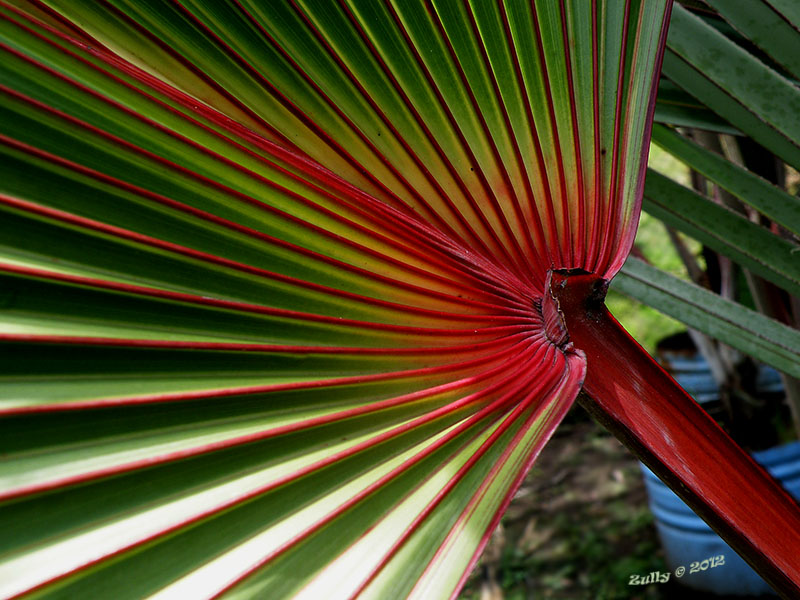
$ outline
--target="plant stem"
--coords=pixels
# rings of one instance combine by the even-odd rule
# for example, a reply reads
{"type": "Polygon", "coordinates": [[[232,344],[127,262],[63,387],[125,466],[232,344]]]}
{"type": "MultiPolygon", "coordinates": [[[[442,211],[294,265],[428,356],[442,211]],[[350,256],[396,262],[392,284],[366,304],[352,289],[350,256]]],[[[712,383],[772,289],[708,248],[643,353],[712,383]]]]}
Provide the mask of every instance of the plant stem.
{"type": "Polygon", "coordinates": [[[603,302],[608,282],[595,275],[553,272],[551,276],[550,293],[565,321],[572,344],[586,353],[588,368],[580,403],[625,444],[687,503],[779,592],[787,598],[800,598],[800,508],[792,497],[723,431],[699,406],[625,331],[607,310],[603,302]]]}

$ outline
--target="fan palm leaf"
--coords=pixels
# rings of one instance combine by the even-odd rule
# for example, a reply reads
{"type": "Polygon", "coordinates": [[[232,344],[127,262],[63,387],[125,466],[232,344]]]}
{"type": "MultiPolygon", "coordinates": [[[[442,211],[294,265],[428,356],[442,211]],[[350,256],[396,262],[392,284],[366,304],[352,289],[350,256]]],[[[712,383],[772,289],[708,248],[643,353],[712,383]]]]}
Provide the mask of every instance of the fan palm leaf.
{"type": "Polygon", "coordinates": [[[607,282],[621,267],[633,242],[643,188],[646,149],[669,10],[666,2],[431,3],[183,1],[30,2],[2,3],[2,195],[3,363],[0,595],[52,598],[282,597],[454,597],[526,471],[579,392],[587,374],[587,356],[564,326],[575,285],[550,294],[549,282],[565,269],[592,273],[593,281],[607,282]]]}

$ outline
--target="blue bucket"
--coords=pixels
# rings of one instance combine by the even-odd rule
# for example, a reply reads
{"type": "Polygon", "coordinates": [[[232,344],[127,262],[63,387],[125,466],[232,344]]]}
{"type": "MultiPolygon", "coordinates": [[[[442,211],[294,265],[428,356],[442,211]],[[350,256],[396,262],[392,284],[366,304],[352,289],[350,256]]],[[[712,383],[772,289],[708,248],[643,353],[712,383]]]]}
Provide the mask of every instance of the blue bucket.
{"type": "MultiPolygon", "coordinates": [[[[721,595],[756,595],[775,594],[771,587],[742,559],[699,517],[646,467],[641,465],[649,498],[649,503],[665,554],[666,561],[672,573],[671,578],[691,588],[721,595]],[[676,576],[681,566],[684,570],[680,579],[676,576]],[[720,564],[719,556],[723,557],[724,564],[720,564]]],[[[666,366],[676,380],[701,404],[718,398],[719,389],[701,355],[688,355],[669,354],[666,366]]],[[[800,440],[753,453],[752,457],[777,479],[796,498],[800,499],[800,440]]],[[[774,369],[761,366],[756,385],[761,392],[778,392],[782,390],[780,377],[774,369]]]]}
{"type": "MultiPolygon", "coordinates": [[[[699,517],[646,467],[641,465],[649,497],[650,508],[656,519],[656,525],[665,554],[666,561],[675,579],[677,568],[684,567],[685,571],[679,582],[686,586],[722,595],[750,595],[775,594],[768,584],[761,578],[699,517]],[[701,570],[702,560],[724,555],[724,564],[701,570]],[[692,574],[692,566],[695,562],[700,563],[692,574]]],[[[795,442],[753,453],[753,458],[765,467],[796,498],[800,499],[800,442],[795,442]]]]}

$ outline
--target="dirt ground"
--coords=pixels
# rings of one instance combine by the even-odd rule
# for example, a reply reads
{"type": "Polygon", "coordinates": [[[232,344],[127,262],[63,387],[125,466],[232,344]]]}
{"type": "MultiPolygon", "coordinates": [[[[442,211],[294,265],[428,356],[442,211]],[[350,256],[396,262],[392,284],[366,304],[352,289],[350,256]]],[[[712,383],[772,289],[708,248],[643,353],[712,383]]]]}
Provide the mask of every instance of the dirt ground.
{"type": "Polygon", "coordinates": [[[707,598],[673,582],[629,586],[630,575],[667,571],[659,544],[638,463],[628,451],[576,405],[545,448],[518,492],[461,594],[463,600],[511,600],[546,599],[569,600],[665,600],[669,599],[694,600],[707,598]]]}

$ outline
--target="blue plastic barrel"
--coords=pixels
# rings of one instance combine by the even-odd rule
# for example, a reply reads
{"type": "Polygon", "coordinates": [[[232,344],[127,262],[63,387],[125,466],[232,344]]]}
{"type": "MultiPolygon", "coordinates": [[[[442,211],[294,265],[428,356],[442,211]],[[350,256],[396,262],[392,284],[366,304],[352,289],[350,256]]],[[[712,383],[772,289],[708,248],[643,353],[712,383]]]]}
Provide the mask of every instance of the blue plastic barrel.
{"type": "MultiPolygon", "coordinates": [[[[685,571],[679,582],[686,586],[722,595],[758,595],[774,593],[768,584],[762,579],[701,519],[690,508],[646,467],[642,465],[649,497],[650,508],[655,517],[656,525],[665,554],[666,561],[672,573],[671,579],[676,579],[676,570],[683,566],[685,571]],[[725,564],[690,573],[692,563],[723,555],[725,564]]],[[[795,442],[753,453],[753,458],[767,469],[796,498],[800,499],[800,442],[795,442]]]]}
{"type": "MultiPolygon", "coordinates": [[[[666,561],[672,573],[671,578],[686,586],[720,595],[753,595],[774,594],[773,590],[701,519],[645,466],[641,464],[649,499],[650,506],[665,554],[666,561]],[[723,555],[724,564],[713,566],[718,560],[702,561],[723,555]],[[680,567],[684,569],[681,578],[675,577],[680,567]]],[[[700,354],[667,353],[661,355],[665,367],[685,390],[701,404],[719,398],[719,389],[710,372],[708,365],[700,354]]],[[[796,498],[800,498],[800,441],[752,453],[753,458],[767,469],[796,498]]],[[[755,385],[760,392],[780,392],[783,385],[776,370],[761,365],[755,385]]]]}
{"type": "MultiPolygon", "coordinates": [[[[702,404],[718,399],[720,394],[719,386],[712,376],[709,366],[701,354],[696,352],[691,353],[667,351],[659,351],[658,360],[671,375],[698,403],[702,404]]],[[[766,365],[759,365],[755,384],[756,390],[760,393],[778,393],[783,391],[783,385],[778,371],[766,365]]]]}

